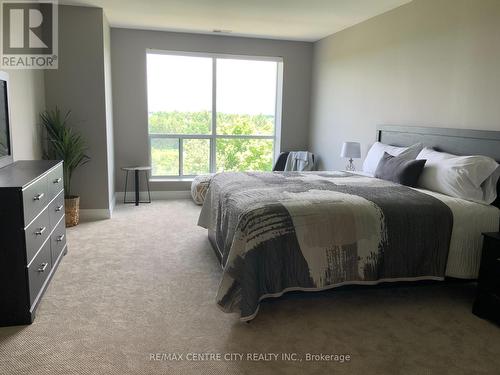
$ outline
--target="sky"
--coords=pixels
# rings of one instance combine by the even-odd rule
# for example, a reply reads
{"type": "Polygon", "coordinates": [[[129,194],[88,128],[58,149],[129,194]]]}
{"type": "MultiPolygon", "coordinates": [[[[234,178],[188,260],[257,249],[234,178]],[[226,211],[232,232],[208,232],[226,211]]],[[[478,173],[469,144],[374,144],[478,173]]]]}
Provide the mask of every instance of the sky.
{"type": "MultiPolygon", "coordinates": [[[[147,54],[148,112],[163,111],[186,111],[193,112],[212,109],[212,59],[208,57],[179,56],[164,54],[147,54]]],[[[226,113],[239,114],[260,114],[275,115],[277,62],[234,59],[217,59],[217,111],[226,113]]]]}

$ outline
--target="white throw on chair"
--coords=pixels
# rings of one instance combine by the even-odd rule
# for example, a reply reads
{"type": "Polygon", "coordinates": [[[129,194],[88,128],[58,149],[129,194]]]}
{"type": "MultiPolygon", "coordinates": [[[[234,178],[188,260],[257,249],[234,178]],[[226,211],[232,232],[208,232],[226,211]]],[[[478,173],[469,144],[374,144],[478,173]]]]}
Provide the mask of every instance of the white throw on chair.
{"type": "Polygon", "coordinates": [[[287,159],[284,170],[287,171],[310,171],[314,170],[314,155],[307,151],[297,151],[295,152],[290,152],[287,159]]]}

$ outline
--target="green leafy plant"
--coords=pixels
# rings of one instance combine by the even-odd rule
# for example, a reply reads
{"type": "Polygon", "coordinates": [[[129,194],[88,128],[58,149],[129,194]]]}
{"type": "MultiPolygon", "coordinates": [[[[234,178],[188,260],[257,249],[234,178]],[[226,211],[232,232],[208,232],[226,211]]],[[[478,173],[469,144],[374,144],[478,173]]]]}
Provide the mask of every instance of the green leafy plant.
{"type": "Polygon", "coordinates": [[[64,186],[66,199],[72,197],[71,192],[71,180],[75,170],[89,161],[90,157],[86,155],[87,147],[86,142],[81,135],[68,125],[68,121],[72,111],[68,111],[63,115],[57,106],[55,109],[43,111],[40,115],[42,127],[46,130],[47,139],[46,149],[44,153],[44,158],[51,160],[63,160],[64,178],[64,186]]]}
{"type": "MultiPolygon", "coordinates": [[[[218,138],[216,142],[216,155],[217,171],[271,171],[273,166],[273,141],[269,139],[254,139],[234,138],[230,139],[218,138]]],[[[211,134],[212,111],[186,112],[174,111],[170,112],[158,111],[149,113],[149,134],[211,134]]],[[[262,114],[236,114],[217,112],[217,135],[261,135],[272,136],[274,131],[275,116],[262,114]]],[[[177,175],[179,171],[179,144],[176,139],[160,138],[151,138],[151,152],[153,175],[177,175]]],[[[183,142],[183,169],[185,174],[200,174],[209,172],[210,148],[210,141],[206,139],[194,139],[186,138],[183,142]]]]}

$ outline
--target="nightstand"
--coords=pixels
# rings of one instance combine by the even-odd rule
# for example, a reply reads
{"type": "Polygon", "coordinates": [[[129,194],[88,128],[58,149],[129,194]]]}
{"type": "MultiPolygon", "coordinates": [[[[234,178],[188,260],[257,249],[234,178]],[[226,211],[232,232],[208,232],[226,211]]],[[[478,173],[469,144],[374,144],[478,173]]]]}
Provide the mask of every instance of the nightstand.
{"type": "Polygon", "coordinates": [[[479,317],[493,321],[500,324],[500,232],[494,232],[490,233],[483,233],[484,239],[478,283],[478,289],[476,299],[473,308],[473,313],[479,317]]]}

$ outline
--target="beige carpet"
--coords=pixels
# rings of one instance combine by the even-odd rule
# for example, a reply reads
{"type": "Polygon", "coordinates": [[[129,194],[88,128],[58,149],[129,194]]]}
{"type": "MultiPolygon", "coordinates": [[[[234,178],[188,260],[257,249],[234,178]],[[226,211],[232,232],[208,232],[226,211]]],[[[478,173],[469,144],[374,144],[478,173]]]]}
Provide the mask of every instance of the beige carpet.
{"type": "Polygon", "coordinates": [[[214,303],[220,271],[203,229],[196,226],[199,208],[187,200],[156,202],[150,205],[118,207],[112,220],[82,224],[68,232],[69,249],[40,306],[35,323],[29,326],[0,328],[0,374],[199,374],[280,373],[284,374],[323,373],[328,370],[341,374],[498,374],[500,370],[500,328],[471,314],[474,284],[456,285],[405,286],[394,288],[368,288],[312,294],[296,294],[262,304],[259,315],[251,324],[239,323],[237,316],[222,313],[214,303]],[[262,353],[298,353],[303,362],[269,361],[150,361],[150,353],[194,353],[234,353],[262,353]],[[349,354],[352,359],[349,363],[304,361],[307,353],[326,353],[349,354]]]}

